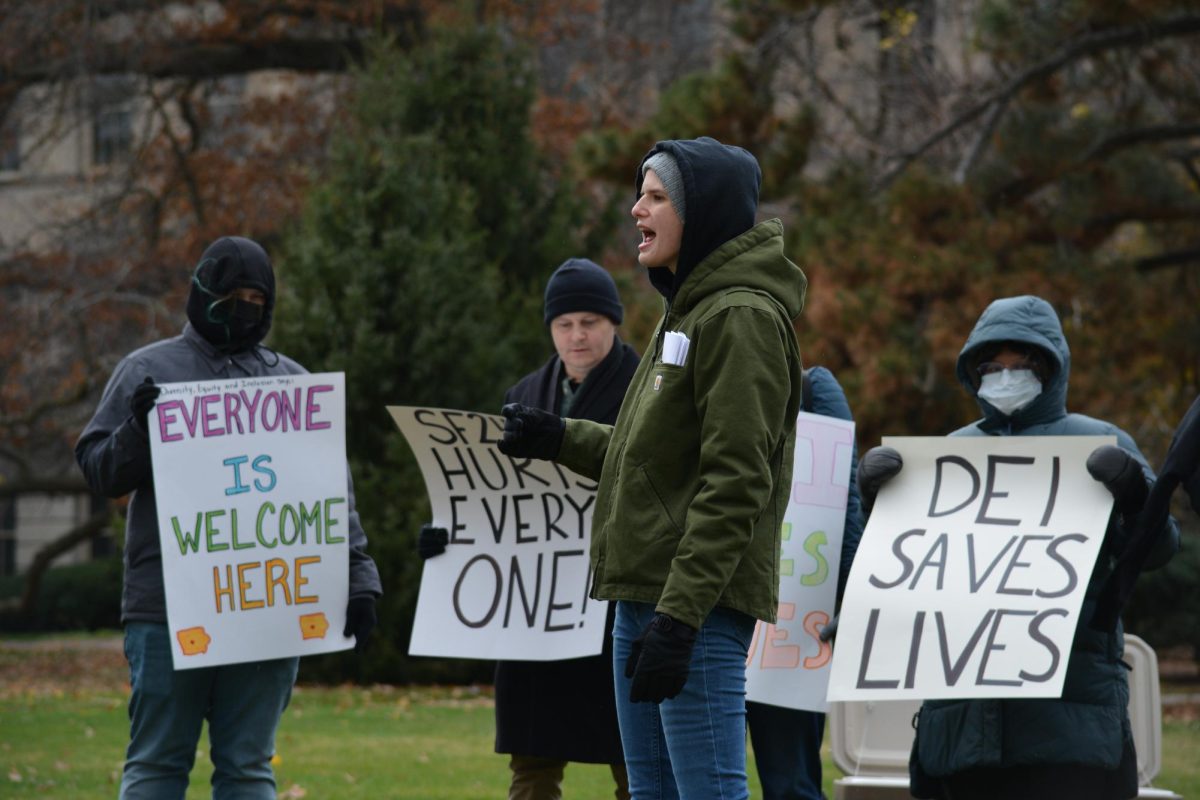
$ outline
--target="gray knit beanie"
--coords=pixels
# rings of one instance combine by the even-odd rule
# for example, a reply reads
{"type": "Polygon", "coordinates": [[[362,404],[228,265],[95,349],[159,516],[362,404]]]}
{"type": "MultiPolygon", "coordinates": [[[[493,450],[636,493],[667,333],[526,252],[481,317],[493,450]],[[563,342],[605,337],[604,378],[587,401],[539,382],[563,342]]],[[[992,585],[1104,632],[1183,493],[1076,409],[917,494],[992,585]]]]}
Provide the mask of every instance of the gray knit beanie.
{"type": "Polygon", "coordinates": [[[686,200],[682,177],[681,173],[674,157],[665,151],[659,151],[646,158],[642,166],[642,176],[644,180],[646,170],[653,170],[661,181],[668,195],[669,199],[681,222],[686,222],[686,200]]]}

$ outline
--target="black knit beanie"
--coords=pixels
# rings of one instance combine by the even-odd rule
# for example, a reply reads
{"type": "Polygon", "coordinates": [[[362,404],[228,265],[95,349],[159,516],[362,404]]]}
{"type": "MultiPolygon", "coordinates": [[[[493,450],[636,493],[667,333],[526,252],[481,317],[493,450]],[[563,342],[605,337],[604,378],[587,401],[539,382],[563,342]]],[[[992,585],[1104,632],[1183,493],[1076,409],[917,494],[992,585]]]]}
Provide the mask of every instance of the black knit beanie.
{"type": "Polygon", "coordinates": [[[550,277],[545,290],[544,323],[548,325],[556,317],[566,313],[587,311],[601,314],[610,318],[618,326],[623,320],[623,308],[614,281],[607,271],[589,259],[571,258],[560,265],[550,277]]]}

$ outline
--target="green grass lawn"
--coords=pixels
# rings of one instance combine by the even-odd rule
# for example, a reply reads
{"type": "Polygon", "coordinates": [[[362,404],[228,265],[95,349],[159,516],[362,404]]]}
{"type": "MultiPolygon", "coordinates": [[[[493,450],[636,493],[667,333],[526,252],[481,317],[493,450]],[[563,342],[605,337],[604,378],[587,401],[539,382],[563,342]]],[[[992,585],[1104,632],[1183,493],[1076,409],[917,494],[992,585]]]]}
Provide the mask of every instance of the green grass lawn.
{"type": "MultiPolygon", "coordinates": [[[[506,758],[492,753],[493,717],[490,689],[471,687],[443,688],[345,687],[299,687],[278,733],[276,770],[281,798],[410,798],[468,800],[505,797],[508,778],[506,758]]],[[[127,734],[125,672],[120,651],[63,650],[49,654],[0,648],[0,798],[115,798],[127,734]]],[[[1200,799],[1200,721],[1172,720],[1163,724],[1163,770],[1155,784],[1200,799]]],[[[568,799],[612,797],[611,779],[606,766],[573,765],[567,769],[563,793],[568,799]]],[[[209,765],[206,742],[202,740],[187,799],[208,798],[209,765]]],[[[827,759],[826,793],[832,798],[832,781],[840,774],[827,759]]],[[[751,775],[752,793],[758,795],[757,780],[751,775]]]]}

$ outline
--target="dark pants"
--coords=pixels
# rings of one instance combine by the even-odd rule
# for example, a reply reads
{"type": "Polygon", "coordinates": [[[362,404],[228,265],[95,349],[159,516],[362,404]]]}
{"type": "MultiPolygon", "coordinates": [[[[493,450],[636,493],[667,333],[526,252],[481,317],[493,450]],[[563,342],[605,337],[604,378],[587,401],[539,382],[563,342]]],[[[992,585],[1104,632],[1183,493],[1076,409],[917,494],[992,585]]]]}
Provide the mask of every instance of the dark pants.
{"type": "Polygon", "coordinates": [[[748,725],[764,800],[822,800],[822,768],[820,752],[825,723],[825,714],[791,709],[748,701],[746,705],[748,725]]]}
{"type": "MultiPolygon", "coordinates": [[[[565,768],[569,762],[530,756],[512,755],[510,762],[510,768],[513,774],[508,796],[509,800],[561,800],[562,795],[561,785],[565,768]]],[[[617,800],[629,800],[627,772],[624,763],[610,765],[615,784],[615,791],[614,795],[617,800]]]]}

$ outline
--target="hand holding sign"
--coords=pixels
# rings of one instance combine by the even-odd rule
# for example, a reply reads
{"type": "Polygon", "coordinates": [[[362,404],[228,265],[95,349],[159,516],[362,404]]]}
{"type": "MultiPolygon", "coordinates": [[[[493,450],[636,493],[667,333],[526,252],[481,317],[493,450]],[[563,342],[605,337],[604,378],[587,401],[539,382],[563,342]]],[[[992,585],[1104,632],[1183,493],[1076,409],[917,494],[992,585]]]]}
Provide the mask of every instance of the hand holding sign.
{"type": "Polygon", "coordinates": [[[1092,477],[1103,484],[1113,496],[1117,510],[1124,516],[1134,516],[1142,510],[1149,492],[1149,486],[1140,464],[1126,451],[1116,445],[1104,445],[1091,453],[1087,461],[1087,468],[1092,477]]]}
{"type": "Polygon", "coordinates": [[[864,512],[870,513],[879,490],[900,471],[903,465],[903,459],[893,447],[877,446],[867,451],[859,462],[857,476],[857,480],[864,512]]]}
{"type": "Polygon", "coordinates": [[[143,382],[136,387],[130,399],[130,407],[132,419],[144,434],[147,430],[147,418],[161,392],[161,388],[156,385],[152,377],[147,376],[143,382]]]}
{"type": "MultiPolygon", "coordinates": [[[[516,660],[554,660],[598,654],[602,649],[607,605],[589,598],[590,577],[588,553],[596,485],[550,461],[511,454],[499,448],[507,425],[498,416],[445,409],[388,407],[413,450],[429,492],[434,521],[418,534],[418,555],[425,559],[409,654],[420,655],[516,660]]],[[[548,414],[526,417],[535,429],[547,419],[561,426],[561,418],[548,414]]]]}
{"type": "Polygon", "coordinates": [[[427,523],[421,526],[418,537],[418,555],[423,561],[441,555],[445,553],[449,538],[449,533],[445,528],[437,527],[427,523]]]}

